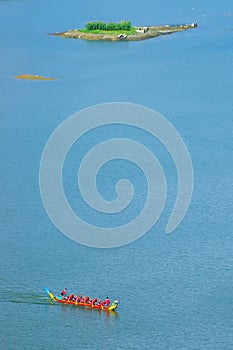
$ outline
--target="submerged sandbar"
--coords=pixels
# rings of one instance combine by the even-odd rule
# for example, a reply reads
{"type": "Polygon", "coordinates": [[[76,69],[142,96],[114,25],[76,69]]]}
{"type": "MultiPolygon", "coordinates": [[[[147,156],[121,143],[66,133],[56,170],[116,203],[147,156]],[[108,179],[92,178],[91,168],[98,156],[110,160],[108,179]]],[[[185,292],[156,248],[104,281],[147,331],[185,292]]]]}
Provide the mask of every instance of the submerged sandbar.
{"type": "Polygon", "coordinates": [[[19,79],[34,80],[56,80],[56,78],[42,76],[36,75],[26,74],[22,74],[20,75],[16,75],[15,78],[19,79]]]}

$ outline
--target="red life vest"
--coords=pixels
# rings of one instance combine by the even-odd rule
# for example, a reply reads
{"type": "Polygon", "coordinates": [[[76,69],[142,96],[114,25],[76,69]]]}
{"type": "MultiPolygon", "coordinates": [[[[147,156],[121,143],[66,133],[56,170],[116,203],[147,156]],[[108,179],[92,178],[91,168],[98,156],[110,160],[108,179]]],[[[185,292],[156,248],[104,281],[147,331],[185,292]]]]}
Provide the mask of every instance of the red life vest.
{"type": "Polygon", "coordinates": [[[109,299],[105,299],[104,304],[107,306],[111,305],[110,304],[110,300],[109,299]]]}

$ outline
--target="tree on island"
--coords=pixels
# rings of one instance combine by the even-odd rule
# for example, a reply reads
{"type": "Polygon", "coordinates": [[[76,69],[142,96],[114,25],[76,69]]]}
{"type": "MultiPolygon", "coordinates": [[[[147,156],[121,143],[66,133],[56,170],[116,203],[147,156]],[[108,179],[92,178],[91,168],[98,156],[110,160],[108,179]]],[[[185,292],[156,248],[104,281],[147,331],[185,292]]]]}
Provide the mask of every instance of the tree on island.
{"type": "Polygon", "coordinates": [[[86,30],[90,31],[97,30],[109,31],[122,30],[129,30],[132,28],[131,23],[130,21],[122,21],[117,23],[111,22],[107,23],[99,21],[95,21],[97,22],[87,22],[86,25],[86,30]]]}

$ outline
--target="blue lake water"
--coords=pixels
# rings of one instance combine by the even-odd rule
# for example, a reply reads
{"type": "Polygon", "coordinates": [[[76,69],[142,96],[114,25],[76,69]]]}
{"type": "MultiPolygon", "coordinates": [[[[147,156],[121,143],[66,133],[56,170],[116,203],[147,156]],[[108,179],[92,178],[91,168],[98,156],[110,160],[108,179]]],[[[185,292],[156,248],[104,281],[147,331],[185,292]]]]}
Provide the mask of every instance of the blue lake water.
{"type": "MultiPolygon", "coordinates": [[[[68,6],[66,2],[12,1],[0,1],[0,100],[1,220],[0,327],[1,333],[0,344],[3,349],[162,349],[233,349],[233,281],[232,277],[233,257],[232,219],[233,125],[232,115],[233,107],[232,91],[233,87],[233,10],[231,1],[205,1],[185,1],[171,2],[155,1],[126,3],[122,1],[112,4],[108,2],[79,4],[72,0],[68,6]],[[164,210],[157,224],[139,240],[123,247],[103,250],[79,245],[61,234],[49,219],[44,209],[39,190],[39,166],[43,150],[50,135],[59,124],[78,110],[97,104],[117,101],[137,103],[158,111],[174,125],[184,140],[189,150],[194,170],[194,191],[190,207],[183,221],[171,235],[165,235],[165,228],[176,198],[177,178],[175,167],[165,150],[158,143],[152,144],[149,136],[135,134],[136,139],[141,137],[158,155],[165,172],[168,186],[168,195],[164,210]],[[45,34],[83,26],[86,20],[107,20],[131,19],[133,25],[199,22],[197,29],[140,42],[92,42],[63,39],[45,34]],[[51,304],[43,291],[44,284],[56,293],[64,288],[93,296],[119,298],[121,302],[117,315],[51,304]],[[15,75],[24,73],[56,77],[57,81],[27,81],[14,79],[15,75]]],[[[118,164],[116,171],[113,163],[99,174],[98,185],[102,194],[109,200],[113,195],[111,183],[119,175],[129,174],[135,187],[140,186],[127,219],[134,218],[146,195],[140,193],[146,186],[144,177],[129,164],[118,164]],[[110,189],[104,185],[110,171],[110,189]]],[[[71,154],[64,168],[64,186],[75,209],[89,221],[98,224],[100,217],[77,202],[75,170],[71,154]]],[[[128,135],[130,131],[111,128],[92,135],[90,142],[96,143],[108,135],[128,135]]],[[[114,227],[121,218],[116,217],[105,224],[114,227]]],[[[76,165],[75,150],[79,149],[77,144],[72,151],[76,165]]]]}

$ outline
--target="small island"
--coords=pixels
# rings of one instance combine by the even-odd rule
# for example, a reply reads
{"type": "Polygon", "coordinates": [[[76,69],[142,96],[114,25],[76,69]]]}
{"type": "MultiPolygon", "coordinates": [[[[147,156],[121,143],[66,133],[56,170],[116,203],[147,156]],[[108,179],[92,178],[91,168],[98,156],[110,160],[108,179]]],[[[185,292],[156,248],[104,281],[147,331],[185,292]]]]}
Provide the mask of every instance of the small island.
{"type": "Polygon", "coordinates": [[[65,38],[70,38],[90,40],[117,41],[128,41],[143,40],[156,37],[162,35],[172,34],[173,33],[183,31],[197,27],[197,23],[178,25],[170,25],[148,26],[144,26],[136,27],[132,26],[130,21],[122,21],[117,23],[111,22],[107,23],[97,21],[99,22],[90,22],[86,23],[85,29],[80,29],[68,30],[64,32],[58,32],[49,34],[65,38]]]}

